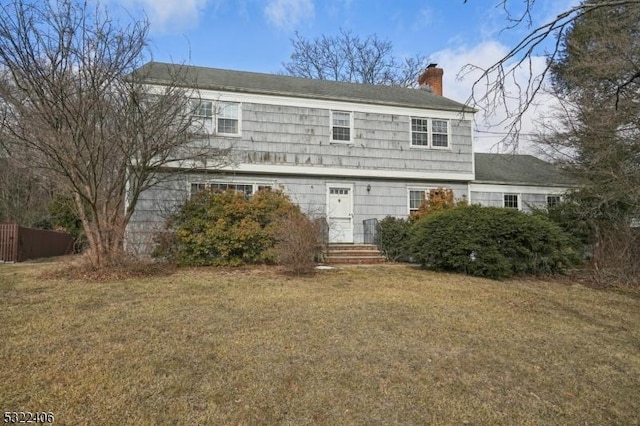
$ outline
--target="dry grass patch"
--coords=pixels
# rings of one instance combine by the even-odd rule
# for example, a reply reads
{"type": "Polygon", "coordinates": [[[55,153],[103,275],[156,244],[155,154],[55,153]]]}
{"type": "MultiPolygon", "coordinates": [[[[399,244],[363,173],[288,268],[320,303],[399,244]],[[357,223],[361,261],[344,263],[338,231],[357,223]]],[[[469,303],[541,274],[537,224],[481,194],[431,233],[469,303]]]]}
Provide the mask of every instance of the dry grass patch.
{"type": "Polygon", "coordinates": [[[385,266],[327,271],[308,278],[281,277],[270,267],[239,270],[183,269],[168,276],[91,284],[38,279],[49,265],[0,265],[0,298],[2,305],[0,360],[2,410],[53,411],[60,424],[458,424],[632,424],[640,422],[640,298],[630,295],[536,281],[494,281],[420,271],[406,266],[385,266]]]}

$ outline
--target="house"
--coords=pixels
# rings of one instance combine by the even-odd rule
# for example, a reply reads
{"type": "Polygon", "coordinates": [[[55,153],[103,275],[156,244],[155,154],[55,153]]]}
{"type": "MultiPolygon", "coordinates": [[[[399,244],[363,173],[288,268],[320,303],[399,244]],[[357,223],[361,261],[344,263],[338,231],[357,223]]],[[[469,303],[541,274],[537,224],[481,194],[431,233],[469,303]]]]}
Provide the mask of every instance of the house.
{"type": "MultiPolygon", "coordinates": [[[[362,243],[365,238],[365,221],[390,216],[404,217],[419,207],[429,189],[440,187],[452,188],[455,199],[491,205],[503,203],[506,207],[524,208],[529,201],[536,202],[561,194],[564,187],[555,185],[553,176],[544,174],[552,185],[545,185],[542,176],[524,176],[541,165],[531,157],[522,160],[528,167],[500,162],[495,155],[473,154],[473,123],[475,110],[442,96],[442,69],[431,64],[420,77],[418,88],[403,88],[306,79],[287,76],[186,66],[185,84],[198,90],[197,119],[210,137],[232,149],[232,166],[208,168],[206,163],[183,171],[159,186],[142,193],[128,229],[129,247],[148,247],[150,235],[162,225],[164,216],[196,191],[215,188],[239,190],[249,195],[263,188],[282,188],[305,212],[326,216],[329,226],[329,241],[336,243],[362,243]],[[493,173],[498,166],[511,170],[502,176],[493,173]]],[[[140,68],[150,85],[165,85],[175,73],[177,65],[152,62],[140,68]]]]}

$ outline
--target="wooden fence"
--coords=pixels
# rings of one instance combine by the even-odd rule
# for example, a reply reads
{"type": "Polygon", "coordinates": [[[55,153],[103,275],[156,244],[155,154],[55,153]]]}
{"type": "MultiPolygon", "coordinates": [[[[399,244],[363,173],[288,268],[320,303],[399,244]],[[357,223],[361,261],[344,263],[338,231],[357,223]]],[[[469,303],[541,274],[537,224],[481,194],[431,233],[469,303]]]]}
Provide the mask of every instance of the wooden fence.
{"type": "Polygon", "coordinates": [[[35,229],[22,227],[16,224],[0,224],[0,261],[9,262],[21,262],[29,259],[42,258],[63,255],[71,253],[73,249],[73,239],[71,235],[63,232],[35,229]]]}

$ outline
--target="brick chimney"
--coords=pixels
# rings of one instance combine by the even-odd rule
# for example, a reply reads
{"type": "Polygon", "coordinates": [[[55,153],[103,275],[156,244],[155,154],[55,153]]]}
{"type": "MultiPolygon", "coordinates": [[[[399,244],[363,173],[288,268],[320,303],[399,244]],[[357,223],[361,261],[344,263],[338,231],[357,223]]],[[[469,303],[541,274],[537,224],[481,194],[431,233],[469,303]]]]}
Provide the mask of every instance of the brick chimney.
{"type": "Polygon", "coordinates": [[[419,76],[418,82],[421,87],[429,87],[432,92],[437,95],[442,96],[443,94],[442,81],[443,73],[443,69],[437,67],[437,64],[433,63],[428,65],[424,72],[419,76]]]}

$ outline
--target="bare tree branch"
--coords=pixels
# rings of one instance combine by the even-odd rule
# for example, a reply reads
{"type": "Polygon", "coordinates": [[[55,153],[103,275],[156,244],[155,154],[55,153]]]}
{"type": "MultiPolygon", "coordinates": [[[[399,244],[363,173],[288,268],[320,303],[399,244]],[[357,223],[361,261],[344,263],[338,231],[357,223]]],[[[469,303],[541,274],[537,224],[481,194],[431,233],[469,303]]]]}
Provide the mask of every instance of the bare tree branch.
{"type": "MultiPolygon", "coordinates": [[[[458,76],[463,77],[471,73],[479,71],[481,75],[474,81],[472,93],[466,103],[482,108],[489,116],[502,107],[506,118],[495,125],[506,126],[507,131],[503,141],[508,146],[517,147],[518,139],[522,126],[522,115],[530,109],[536,97],[540,92],[549,74],[549,63],[556,59],[561,50],[561,40],[576,20],[585,15],[603,9],[631,5],[640,5],[640,0],[588,0],[563,12],[550,21],[534,28],[502,58],[487,69],[471,64],[464,67],[458,76]],[[541,72],[534,71],[533,58],[545,54],[548,63],[541,72]],[[541,52],[542,48],[550,37],[556,40],[549,52],[541,52]],[[516,84],[517,93],[508,93],[509,82],[516,84]],[[525,71],[525,82],[518,78],[517,73],[525,71]],[[516,101],[517,107],[513,110],[509,105],[516,101]]],[[[532,12],[537,0],[525,0],[522,13],[514,14],[509,7],[513,0],[500,0],[496,5],[506,11],[508,24],[504,30],[510,30],[521,24],[533,26],[532,12]]]]}
{"type": "Polygon", "coordinates": [[[341,29],[338,35],[331,37],[323,35],[313,40],[307,40],[297,33],[291,41],[293,50],[290,57],[290,61],[283,64],[286,74],[295,76],[314,79],[401,86],[405,87],[416,86],[419,75],[430,62],[427,57],[418,54],[413,57],[399,59],[394,56],[392,43],[387,40],[380,39],[375,35],[370,35],[362,38],[349,31],[341,29]]]}

